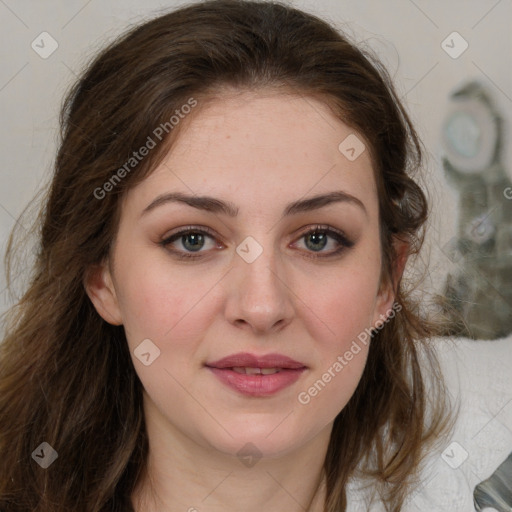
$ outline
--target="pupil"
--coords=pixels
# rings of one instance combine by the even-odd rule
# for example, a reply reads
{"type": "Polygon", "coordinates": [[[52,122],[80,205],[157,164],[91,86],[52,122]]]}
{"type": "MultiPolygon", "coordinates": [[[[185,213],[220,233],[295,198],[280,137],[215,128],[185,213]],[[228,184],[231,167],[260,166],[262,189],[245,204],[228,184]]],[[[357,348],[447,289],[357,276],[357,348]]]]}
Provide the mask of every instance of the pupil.
{"type": "MultiPolygon", "coordinates": [[[[323,233],[318,234],[316,232],[309,235],[308,235],[307,239],[312,239],[313,241],[313,249],[322,249],[326,244],[326,235],[323,233]],[[320,247],[315,247],[315,244],[320,244],[320,247]]],[[[307,243],[308,247],[310,244],[307,243]]]]}
{"type": "Polygon", "coordinates": [[[195,251],[199,250],[202,246],[202,243],[204,243],[204,238],[202,234],[187,234],[182,237],[182,240],[185,240],[184,245],[186,248],[195,251]],[[192,240],[192,244],[187,244],[186,241],[188,240],[192,240]],[[187,246],[190,245],[190,247],[187,246]]]}

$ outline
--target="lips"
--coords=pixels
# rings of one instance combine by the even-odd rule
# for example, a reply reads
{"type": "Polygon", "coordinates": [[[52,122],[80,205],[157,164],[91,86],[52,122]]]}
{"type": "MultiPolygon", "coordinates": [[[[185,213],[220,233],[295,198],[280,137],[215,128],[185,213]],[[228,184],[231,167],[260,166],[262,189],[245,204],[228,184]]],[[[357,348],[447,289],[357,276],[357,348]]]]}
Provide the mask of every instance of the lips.
{"type": "Polygon", "coordinates": [[[248,353],[238,353],[210,363],[205,365],[222,383],[244,395],[255,397],[269,396],[274,394],[297,381],[307,366],[286,356],[279,354],[270,354],[263,356],[258,356],[248,353]]]}
{"type": "Polygon", "coordinates": [[[267,375],[277,373],[283,370],[282,368],[270,368],[248,367],[234,367],[231,369],[237,373],[250,375],[254,375],[258,374],[267,375]]]}
{"type": "Polygon", "coordinates": [[[258,356],[248,353],[237,353],[216,361],[206,364],[206,366],[217,368],[255,368],[268,369],[272,368],[283,369],[295,369],[306,368],[306,365],[281,354],[270,354],[262,356],[258,356]]]}

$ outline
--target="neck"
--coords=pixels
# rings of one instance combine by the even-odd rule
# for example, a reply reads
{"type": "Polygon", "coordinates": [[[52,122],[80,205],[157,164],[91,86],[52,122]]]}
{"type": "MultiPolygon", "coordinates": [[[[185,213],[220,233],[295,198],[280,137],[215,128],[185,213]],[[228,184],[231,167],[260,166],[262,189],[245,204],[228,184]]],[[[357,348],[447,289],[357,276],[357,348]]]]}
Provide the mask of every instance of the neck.
{"type": "Polygon", "coordinates": [[[285,510],[292,512],[323,512],[325,499],[325,478],[322,472],[316,480],[293,482],[284,473],[277,476],[267,469],[251,473],[251,477],[233,472],[226,475],[217,472],[215,483],[203,473],[195,475],[198,482],[186,489],[180,489],[178,482],[165,481],[165,488],[162,479],[149,473],[132,495],[132,502],[135,512],[204,512],[240,512],[254,512],[264,510],[270,512],[281,512],[285,510]]]}
{"type": "Polygon", "coordinates": [[[149,453],[146,469],[131,498],[135,512],[237,512],[241,510],[245,512],[282,512],[322,512],[325,499],[325,481],[323,467],[332,425],[328,425],[310,441],[296,450],[277,458],[264,457],[256,461],[244,460],[224,454],[212,448],[201,446],[158,416],[148,415],[152,420],[146,423],[149,441],[149,453]]]}

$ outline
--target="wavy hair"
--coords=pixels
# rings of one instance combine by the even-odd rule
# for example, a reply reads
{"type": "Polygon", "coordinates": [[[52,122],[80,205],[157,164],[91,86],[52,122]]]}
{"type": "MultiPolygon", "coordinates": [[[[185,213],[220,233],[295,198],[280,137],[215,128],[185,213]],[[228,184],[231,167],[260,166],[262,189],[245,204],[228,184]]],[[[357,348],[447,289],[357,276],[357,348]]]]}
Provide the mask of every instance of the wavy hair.
{"type": "MultiPolygon", "coordinates": [[[[417,255],[424,241],[430,203],[414,176],[422,169],[424,148],[383,64],[369,51],[320,18],[279,2],[213,0],[186,5],[131,28],[94,56],[66,96],[60,113],[61,133],[53,174],[43,195],[31,233],[38,236],[30,276],[24,292],[4,317],[5,333],[0,352],[0,509],[10,512],[133,512],[130,497],[146,467],[148,444],[142,404],[142,386],[131,360],[123,327],[110,325],[99,316],[85,291],[84,280],[90,267],[107,259],[118,227],[122,197],[161,163],[179,130],[180,124],[131,170],[123,175],[99,201],[95,195],[162,124],[193,97],[201,104],[215,98],[226,87],[238,90],[274,89],[320,99],[344,122],[366,138],[378,188],[382,258],[382,282],[392,278],[397,258],[392,241],[400,239],[410,243],[410,256],[417,255]],[[58,451],[58,462],[43,471],[30,456],[44,440],[58,451]]],[[[325,512],[346,511],[348,482],[353,478],[368,479],[389,511],[399,511],[409,493],[425,452],[448,426],[447,397],[431,339],[446,332],[442,322],[432,320],[422,310],[411,283],[401,277],[395,291],[399,312],[372,336],[366,367],[354,395],[335,419],[324,467],[326,478],[325,512]]],[[[6,262],[10,287],[17,260],[16,228],[7,241],[6,262]]]]}

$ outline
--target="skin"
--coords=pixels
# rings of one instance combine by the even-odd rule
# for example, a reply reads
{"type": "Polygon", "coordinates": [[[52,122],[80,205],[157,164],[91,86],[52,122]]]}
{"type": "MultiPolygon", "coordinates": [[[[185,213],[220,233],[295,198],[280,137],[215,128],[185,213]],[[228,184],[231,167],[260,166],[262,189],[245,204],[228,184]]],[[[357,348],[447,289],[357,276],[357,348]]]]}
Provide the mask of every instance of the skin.
{"type": "Polygon", "coordinates": [[[361,344],[361,350],[306,406],[298,402],[299,393],[307,390],[344,354],[359,334],[389,314],[395,297],[390,286],[380,286],[381,261],[377,191],[368,150],[351,162],[338,149],[340,142],[355,131],[336,118],[324,104],[315,99],[263,90],[224,95],[190,116],[162,164],[124,197],[119,228],[110,261],[94,269],[86,283],[87,292],[101,317],[112,324],[124,326],[135,369],[144,387],[144,408],[150,445],[149,472],[131,498],[136,511],[156,511],[322,511],[322,467],[334,419],[354,393],[366,362],[368,346],[361,344]],[[272,396],[263,398],[247,397],[222,384],[203,364],[240,351],[261,354],[280,352],[308,366],[297,382],[272,396]],[[141,216],[142,212],[160,193],[177,191],[194,195],[208,195],[233,203],[240,209],[237,217],[204,211],[179,203],[162,204],[141,216]],[[340,189],[362,201],[366,211],[351,202],[337,202],[316,210],[281,218],[285,206],[291,202],[340,189]],[[195,254],[180,236],[167,248],[158,244],[180,227],[211,227],[216,238],[206,235],[197,260],[179,260],[170,250],[195,254]],[[330,236],[324,248],[302,234],[319,223],[344,232],[355,244],[334,257],[320,257],[335,251],[340,245],[330,236]],[[235,250],[248,235],[254,238],[264,250],[254,262],[248,264],[235,250]],[[143,339],[150,339],[160,350],[160,356],[146,367],[133,353],[143,339]],[[236,453],[249,442],[262,457],[250,468],[236,453]]]}

